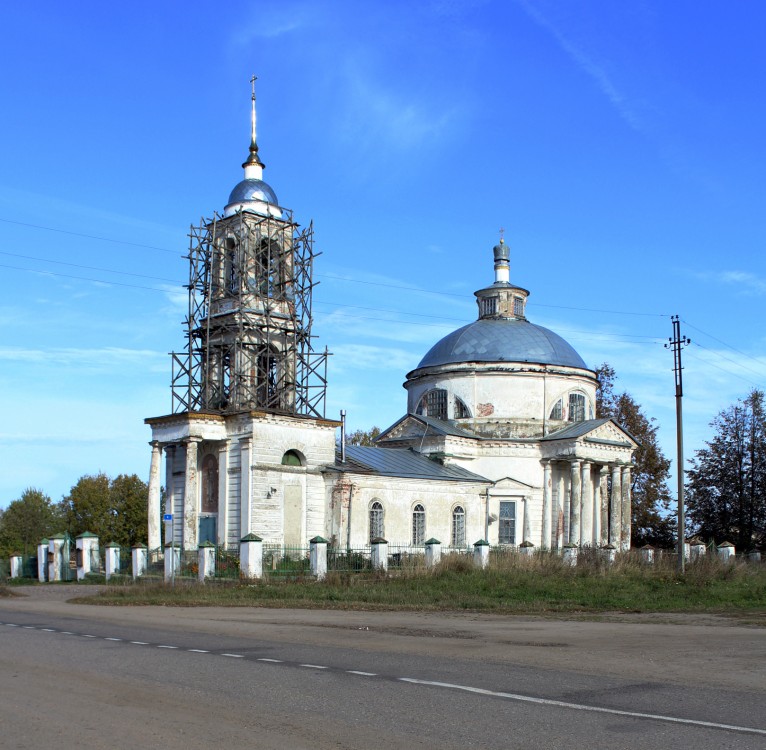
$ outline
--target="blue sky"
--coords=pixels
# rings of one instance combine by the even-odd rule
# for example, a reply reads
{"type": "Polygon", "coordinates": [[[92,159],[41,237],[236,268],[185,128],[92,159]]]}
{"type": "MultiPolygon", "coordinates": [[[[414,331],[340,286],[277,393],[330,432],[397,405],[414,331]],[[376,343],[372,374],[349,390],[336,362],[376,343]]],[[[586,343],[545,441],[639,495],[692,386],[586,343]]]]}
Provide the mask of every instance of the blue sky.
{"type": "Polygon", "coordinates": [[[569,339],[590,366],[611,362],[626,389],[657,419],[665,453],[676,457],[672,355],[664,348],[676,313],[693,344],[685,350],[685,440],[687,457],[710,436],[708,424],[717,412],[754,387],[766,388],[764,159],[766,50],[762,41],[766,10],[759,2],[592,0],[316,2],[236,2],[6,3],[0,11],[4,40],[0,53],[2,164],[0,171],[0,268],[4,291],[0,304],[0,381],[5,397],[1,427],[0,508],[34,485],[58,500],[86,472],[148,474],[150,432],[142,419],[170,412],[170,351],[182,348],[188,227],[223,207],[240,174],[249,139],[249,76],[258,74],[259,144],[267,181],[301,224],[314,219],[316,244],[315,334],[332,352],[327,415],[347,409],[351,428],[389,425],[405,412],[404,376],[440,337],[477,317],[473,291],[493,281],[491,249],[502,226],[511,249],[511,281],[532,290],[527,317],[569,339]]]}

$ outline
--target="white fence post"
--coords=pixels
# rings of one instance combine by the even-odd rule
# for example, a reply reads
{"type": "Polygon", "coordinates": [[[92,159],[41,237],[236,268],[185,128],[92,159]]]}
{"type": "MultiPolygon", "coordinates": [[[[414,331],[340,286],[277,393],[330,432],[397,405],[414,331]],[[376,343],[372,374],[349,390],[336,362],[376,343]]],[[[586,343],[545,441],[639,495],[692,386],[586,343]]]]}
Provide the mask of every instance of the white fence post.
{"type": "Polygon", "coordinates": [[[318,580],[322,580],[326,577],[327,571],[327,540],[320,536],[316,536],[310,540],[310,562],[311,572],[318,580]]]}
{"type": "Polygon", "coordinates": [[[527,540],[519,544],[519,553],[523,556],[530,557],[534,555],[535,549],[535,545],[531,541],[527,540]]]}
{"type": "Polygon", "coordinates": [[[613,564],[615,561],[617,548],[612,544],[607,544],[601,548],[604,561],[609,565],[613,564]]]}
{"type": "Polygon", "coordinates": [[[49,546],[49,539],[42,539],[37,547],[37,558],[38,578],[39,582],[45,582],[47,579],[47,558],[49,546]]]}
{"type": "Polygon", "coordinates": [[[179,546],[175,543],[170,541],[165,544],[164,567],[164,581],[169,581],[175,577],[179,571],[180,567],[180,557],[181,551],[179,546]]]}
{"type": "Polygon", "coordinates": [[[693,561],[700,559],[704,557],[706,553],[706,548],[704,542],[697,538],[689,541],[690,551],[690,560],[693,561]]]}
{"type": "Polygon", "coordinates": [[[442,549],[441,542],[435,538],[431,538],[425,542],[425,560],[427,568],[432,568],[439,564],[442,554],[442,549]]]}
{"type": "Polygon", "coordinates": [[[386,572],[388,568],[388,541],[380,537],[371,540],[371,559],[372,569],[386,572]]]}
{"type": "Polygon", "coordinates": [[[22,563],[23,557],[19,554],[14,554],[10,556],[10,578],[13,579],[21,577],[22,569],[22,563]]]}
{"type": "Polygon", "coordinates": [[[724,562],[735,562],[735,547],[731,542],[726,541],[717,547],[717,552],[720,559],[724,562]]]}
{"type": "Polygon", "coordinates": [[[562,560],[565,565],[576,566],[578,557],[578,546],[573,543],[568,543],[563,546],[562,551],[562,560]]]}
{"type": "Polygon", "coordinates": [[[640,551],[641,557],[642,562],[646,564],[653,564],[655,559],[655,549],[651,544],[647,544],[642,547],[640,551]]]}
{"type": "Polygon", "coordinates": [[[100,561],[98,556],[99,546],[99,540],[97,536],[89,532],[85,532],[76,538],[77,576],[78,581],[83,580],[86,575],[92,572],[100,573],[100,561]]]}
{"type": "Polygon", "coordinates": [[[483,569],[487,568],[489,564],[489,558],[490,546],[487,540],[481,539],[474,543],[474,563],[478,568],[483,569]]]}
{"type": "Polygon", "coordinates": [[[247,579],[258,579],[262,578],[263,572],[263,542],[261,538],[251,532],[240,540],[240,577],[247,579]]]}
{"type": "Polygon", "coordinates": [[[52,582],[57,582],[62,580],[63,565],[69,565],[69,560],[64,560],[63,549],[66,537],[62,534],[49,537],[48,556],[48,580],[52,582]]]}
{"type": "Polygon", "coordinates": [[[119,574],[120,570],[120,545],[114,542],[109,542],[105,548],[105,577],[108,582],[112,575],[119,574]]]}
{"type": "Polygon", "coordinates": [[[198,546],[198,578],[201,583],[207,578],[215,576],[215,563],[216,559],[215,555],[216,549],[215,545],[209,541],[205,541],[198,546]]]}
{"type": "Polygon", "coordinates": [[[144,575],[147,569],[148,551],[146,545],[141,544],[133,547],[131,551],[132,563],[132,577],[135,579],[144,575]]]}

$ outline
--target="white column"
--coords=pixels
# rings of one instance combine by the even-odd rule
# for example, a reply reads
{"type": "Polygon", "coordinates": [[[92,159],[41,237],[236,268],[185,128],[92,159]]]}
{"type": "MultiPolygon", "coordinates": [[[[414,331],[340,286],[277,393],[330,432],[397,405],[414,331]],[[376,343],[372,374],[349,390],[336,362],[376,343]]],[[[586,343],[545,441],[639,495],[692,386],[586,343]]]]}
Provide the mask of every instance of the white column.
{"type": "Polygon", "coordinates": [[[69,565],[69,560],[63,561],[63,550],[65,539],[63,535],[57,535],[49,538],[48,559],[48,580],[54,582],[62,580],[62,572],[64,564],[69,565]]]}
{"type": "Polygon", "coordinates": [[[570,529],[571,525],[570,521],[571,511],[571,485],[569,468],[568,464],[560,465],[560,481],[559,485],[561,501],[561,505],[563,525],[563,531],[561,548],[570,541],[570,529]]]}
{"type": "Polygon", "coordinates": [[[243,537],[253,532],[252,525],[252,507],[251,490],[252,482],[251,459],[251,437],[244,437],[239,440],[240,460],[240,531],[243,537]]]}
{"type": "Polygon", "coordinates": [[[556,476],[557,496],[555,507],[555,519],[554,523],[555,529],[555,547],[560,550],[566,541],[565,531],[566,527],[565,522],[565,477],[558,463],[554,465],[551,470],[555,469],[556,476]]]}
{"type": "Polygon", "coordinates": [[[522,505],[523,507],[522,534],[522,542],[530,540],[531,533],[530,502],[531,500],[529,496],[524,496],[522,505]]]}
{"type": "Polygon", "coordinates": [[[229,490],[229,478],[228,474],[229,460],[229,440],[225,440],[219,445],[218,452],[218,517],[217,540],[219,546],[223,547],[227,546],[228,536],[229,512],[228,492],[229,490]]]}
{"type": "Polygon", "coordinates": [[[631,466],[622,467],[621,486],[621,549],[625,551],[629,550],[631,545],[631,466]]]}
{"type": "Polygon", "coordinates": [[[601,546],[606,546],[609,542],[609,505],[608,482],[608,475],[609,471],[607,466],[601,466],[599,475],[600,481],[600,488],[599,492],[600,502],[600,533],[599,538],[601,546]]]}
{"type": "Polygon", "coordinates": [[[593,542],[593,490],[591,476],[591,463],[587,461],[583,461],[581,475],[581,523],[580,542],[582,546],[592,546],[593,542]]]}
{"type": "MultiPolygon", "coordinates": [[[[165,486],[166,490],[165,509],[165,514],[176,514],[175,501],[175,482],[174,478],[175,460],[177,453],[177,445],[170,445],[165,447],[165,486]]],[[[166,523],[165,530],[165,536],[164,543],[171,541],[169,537],[170,531],[170,525],[166,523]]],[[[180,518],[178,518],[175,527],[176,534],[181,529],[180,518]]],[[[149,547],[150,555],[153,548],[149,547]]]]}
{"type": "Polygon", "coordinates": [[[158,440],[150,443],[152,449],[148,488],[148,544],[151,549],[157,549],[161,547],[161,486],[160,469],[162,448],[158,440]]]}
{"type": "Polygon", "coordinates": [[[592,505],[593,511],[593,544],[596,548],[600,546],[601,528],[601,477],[600,472],[593,477],[592,487],[593,491],[592,505]]]}
{"type": "Polygon", "coordinates": [[[22,561],[23,559],[21,555],[15,554],[10,556],[10,578],[13,579],[20,578],[22,570],[22,561]]]}
{"type": "Polygon", "coordinates": [[[570,473],[571,479],[570,501],[571,505],[570,512],[570,543],[579,546],[581,541],[580,532],[580,523],[582,500],[582,491],[581,480],[580,461],[576,459],[571,461],[571,469],[570,473]]]}
{"type": "Polygon", "coordinates": [[[610,516],[609,543],[619,549],[621,542],[621,506],[622,502],[621,497],[621,471],[618,465],[611,466],[611,477],[612,483],[610,501],[610,516]]]}
{"type": "Polygon", "coordinates": [[[545,460],[544,465],[543,488],[542,519],[541,549],[549,549],[551,545],[552,507],[551,497],[552,499],[552,485],[551,466],[550,461],[545,460]]]}
{"type": "Polygon", "coordinates": [[[92,572],[99,573],[100,561],[98,556],[99,544],[98,538],[93,534],[86,532],[76,538],[77,562],[77,580],[83,580],[86,576],[92,572]]]}
{"type": "Polygon", "coordinates": [[[198,517],[199,500],[198,477],[198,438],[188,438],[185,442],[186,448],[183,531],[183,551],[189,551],[197,549],[199,528],[198,517]]]}

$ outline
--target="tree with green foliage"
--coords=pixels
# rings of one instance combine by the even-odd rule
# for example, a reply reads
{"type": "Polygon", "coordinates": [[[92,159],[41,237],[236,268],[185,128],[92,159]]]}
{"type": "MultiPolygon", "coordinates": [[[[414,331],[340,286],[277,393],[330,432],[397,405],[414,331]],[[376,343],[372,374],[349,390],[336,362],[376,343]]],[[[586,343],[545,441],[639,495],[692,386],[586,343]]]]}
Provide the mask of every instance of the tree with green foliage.
{"type": "Polygon", "coordinates": [[[374,426],[368,430],[357,430],[346,435],[346,442],[348,445],[373,446],[375,439],[381,434],[381,428],[374,426]]]}
{"type": "Polygon", "coordinates": [[[596,405],[596,418],[612,418],[633,436],[639,444],[635,454],[635,465],[631,474],[632,514],[631,545],[637,548],[646,544],[667,547],[674,545],[676,521],[670,514],[671,493],[668,484],[671,462],[664,455],[658,443],[656,419],[647,417],[633,397],[626,392],[616,393],[614,385],[617,378],[615,370],[605,362],[596,371],[598,382],[596,405]]]}
{"type": "Polygon", "coordinates": [[[704,539],[717,542],[732,541],[737,549],[748,550],[766,545],[766,410],[763,391],[753,390],[746,398],[723,410],[714,418],[710,425],[715,431],[713,438],[706,443],[706,447],[695,452],[687,473],[686,494],[687,516],[692,531],[704,539]]]}
{"type": "Polygon", "coordinates": [[[0,550],[5,554],[20,552],[25,555],[32,553],[40,540],[54,533],[62,531],[64,526],[64,517],[60,507],[56,505],[41,490],[30,487],[23,491],[20,498],[11,502],[0,519],[0,550]]]}
{"type": "Polygon", "coordinates": [[[104,472],[94,475],[87,475],[80,478],[63,502],[66,509],[68,528],[71,534],[76,536],[87,531],[97,535],[103,544],[112,541],[124,546],[128,546],[146,541],[148,488],[146,484],[135,475],[120,475],[115,479],[110,479],[104,472]]]}

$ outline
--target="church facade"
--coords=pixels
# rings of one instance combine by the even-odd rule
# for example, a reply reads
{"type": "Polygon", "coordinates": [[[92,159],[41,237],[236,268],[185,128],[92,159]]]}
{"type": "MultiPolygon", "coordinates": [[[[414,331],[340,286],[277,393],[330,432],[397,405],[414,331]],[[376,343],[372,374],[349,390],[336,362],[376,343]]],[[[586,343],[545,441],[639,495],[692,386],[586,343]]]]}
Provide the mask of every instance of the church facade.
{"type": "Polygon", "coordinates": [[[406,378],[406,414],[379,436],[374,447],[338,445],[339,421],[325,419],[326,354],[312,350],[311,305],[313,259],[312,227],[301,229],[265,181],[256,141],[254,91],[252,137],[243,180],[235,186],[222,213],[192,229],[186,350],[173,356],[173,413],[145,420],[152,430],[149,494],[149,548],[155,549],[171,539],[189,551],[205,541],[231,547],[251,533],[274,545],[306,547],[310,538],[322,535],[337,547],[363,548],[376,538],[419,549],[430,537],[459,550],[483,538],[491,544],[559,549],[565,545],[630,547],[631,467],[636,440],[612,420],[594,418],[597,378],[564,338],[526,319],[527,290],[510,283],[509,249],[502,239],[493,251],[494,283],[476,292],[478,319],[438,341],[406,378]],[[166,522],[163,535],[161,496],[164,488],[166,522]]]}

